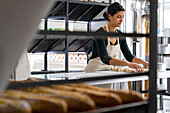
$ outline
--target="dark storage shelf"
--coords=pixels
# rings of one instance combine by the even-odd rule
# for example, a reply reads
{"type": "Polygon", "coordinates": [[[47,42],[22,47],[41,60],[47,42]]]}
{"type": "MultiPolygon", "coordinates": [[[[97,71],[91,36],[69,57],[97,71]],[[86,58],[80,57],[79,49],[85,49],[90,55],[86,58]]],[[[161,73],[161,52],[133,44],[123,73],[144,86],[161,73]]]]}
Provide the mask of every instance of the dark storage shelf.
{"type": "MultiPolygon", "coordinates": [[[[39,36],[37,39],[33,39],[30,43],[27,48],[28,48],[28,52],[30,53],[41,52],[51,52],[49,51],[64,52],[65,50],[65,37],[64,35],[61,39],[61,36],[49,37],[51,36],[44,38],[43,36],[39,36]]],[[[68,41],[68,51],[71,52],[89,52],[91,51],[92,39],[93,38],[79,38],[72,36],[74,37],[69,36],[68,41]]]]}
{"type": "Polygon", "coordinates": [[[100,32],[89,32],[73,31],[74,32],[67,31],[69,32],[63,31],[39,31],[38,34],[46,35],[50,38],[53,38],[53,36],[57,36],[58,34],[58,37],[65,38],[67,38],[64,36],[68,35],[72,37],[69,38],[76,37],[77,35],[77,38],[93,38],[93,36],[99,36],[97,37],[102,36],[100,37],[107,36],[113,36],[128,37],[133,37],[133,38],[137,37],[135,38],[140,37],[147,37],[148,39],[149,35],[149,34],[132,33],[110,33],[104,32],[106,33],[100,32]]]}
{"type": "MultiPolygon", "coordinates": [[[[51,31],[43,32],[45,31],[40,31],[39,33],[44,35],[39,35],[31,41],[27,48],[29,53],[42,52],[47,52],[54,51],[61,52],[65,51],[65,38],[68,38],[68,52],[85,52],[89,53],[91,50],[92,40],[92,36],[86,36],[81,34],[81,36],[79,35],[78,37],[76,33],[73,33],[73,35],[67,36],[66,37],[67,33],[64,31],[51,31]],[[58,35],[46,35],[51,33],[52,34],[60,34],[58,35]]],[[[88,21],[86,22],[92,21],[94,17],[95,17],[104,9],[108,6],[108,3],[102,3],[83,1],[76,1],[60,0],[56,0],[55,4],[47,18],[58,20],[65,20],[67,14],[66,13],[66,4],[68,1],[69,9],[68,16],[68,20],[77,21],[88,21]]]]}
{"type": "MultiPolygon", "coordinates": [[[[68,38],[68,52],[82,52],[91,53],[92,41],[93,36],[120,36],[138,37],[149,37],[149,34],[142,34],[126,33],[120,34],[108,33],[102,34],[104,33],[88,32],[75,32],[57,31],[38,31],[39,35],[35,36],[35,37],[30,43],[28,46],[28,51],[29,53],[42,52],[48,52],[53,51],[60,52],[64,52],[66,48],[65,47],[65,38],[68,38]]],[[[69,9],[68,16],[68,20],[79,21],[91,21],[104,9],[110,4],[106,3],[102,3],[83,1],[79,1],[57,0],[55,3],[54,7],[52,8],[51,12],[48,16],[48,18],[51,18],[59,20],[60,19],[65,19],[66,15],[66,4],[68,1],[69,9]]]]}
{"type": "Polygon", "coordinates": [[[149,37],[149,34],[145,34],[127,33],[118,34],[116,33],[109,33],[91,32],[75,32],[57,31],[39,31],[39,35],[38,33],[28,46],[28,51],[29,53],[42,52],[47,52],[54,51],[61,52],[65,51],[65,38],[68,38],[68,51],[71,52],[84,52],[88,53],[91,51],[92,43],[92,39],[95,35],[96,36],[99,38],[103,38],[103,36],[120,36],[120,38],[129,37],[137,38],[138,37],[149,37]]]}
{"type": "MultiPolygon", "coordinates": [[[[99,3],[83,1],[69,1],[69,7],[68,20],[79,21],[90,21],[95,17],[104,9],[109,5],[105,3],[99,3]]],[[[49,13],[48,18],[59,19],[65,19],[66,11],[66,2],[68,1],[56,1],[56,3],[52,9],[50,15],[49,13]]]]}

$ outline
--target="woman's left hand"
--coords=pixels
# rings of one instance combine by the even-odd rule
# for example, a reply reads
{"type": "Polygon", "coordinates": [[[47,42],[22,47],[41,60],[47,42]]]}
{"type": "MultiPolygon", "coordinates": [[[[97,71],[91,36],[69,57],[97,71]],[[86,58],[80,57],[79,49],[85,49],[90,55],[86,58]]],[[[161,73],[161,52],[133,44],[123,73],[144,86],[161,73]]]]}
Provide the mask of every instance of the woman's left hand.
{"type": "Polygon", "coordinates": [[[147,68],[148,70],[149,63],[139,58],[135,57],[134,57],[132,61],[133,63],[142,64],[146,70],[147,68]]]}
{"type": "Polygon", "coordinates": [[[149,63],[145,61],[142,62],[142,63],[145,69],[148,69],[149,63]]]}

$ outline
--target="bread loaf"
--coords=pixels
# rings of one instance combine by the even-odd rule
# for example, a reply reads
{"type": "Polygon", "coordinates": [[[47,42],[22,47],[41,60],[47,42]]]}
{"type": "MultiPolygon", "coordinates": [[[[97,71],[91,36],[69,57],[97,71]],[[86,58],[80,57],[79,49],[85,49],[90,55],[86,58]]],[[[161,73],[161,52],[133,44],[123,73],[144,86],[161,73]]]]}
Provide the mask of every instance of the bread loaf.
{"type": "Polygon", "coordinates": [[[120,96],[123,102],[124,103],[128,103],[140,101],[144,101],[144,99],[141,93],[136,91],[124,90],[118,89],[120,90],[111,90],[104,88],[102,88],[90,85],[83,83],[79,83],[75,84],[68,84],[68,86],[77,87],[84,88],[88,88],[89,89],[98,91],[111,92],[120,96]]]}
{"type": "Polygon", "coordinates": [[[4,98],[0,98],[0,113],[32,113],[32,111],[31,107],[26,101],[22,100],[15,100],[4,98]]]}
{"type": "Polygon", "coordinates": [[[37,87],[26,90],[34,93],[47,94],[45,95],[51,97],[55,98],[59,98],[63,99],[67,102],[68,106],[68,108],[74,111],[80,111],[91,110],[95,108],[95,104],[93,100],[87,95],[81,93],[70,91],[57,90],[42,86],[39,87],[37,87]],[[80,106],[81,104],[81,108],[80,106]]]}
{"type": "Polygon", "coordinates": [[[122,100],[121,99],[118,95],[108,92],[97,91],[95,90],[96,91],[92,90],[83,88],[79,88],[63,85],[52,85],[51,88],[55,89],[59,90],[58,89],[62,90],[73,91],[80,92],[86,94],[91,98],[94,100],[97,105],[106,106],[111,106],[118,105],[122,104],[122,100]]]}
{"type": "Polygon", "coordinates": [[[85,83],[73,83],[69,84],[65,84],[72,87],[85,88],[92,90],[103,91],[107,92],[111,90],[107,89],[107,88],[96,87],[98,86],[89,85],[85,83]]]}
{"type": "Polygon", "coordinates": [[[123,103],[129,103],[133,102],[144,101],[144,99],[141,93],[140,93],[136,91],[124,90],[119,89],[117,90],[113,90],[109,91],[119,95],[123,101],[123,103]]]}
{"type": "Polygon", "coordinates": [[[21,99],[25,100],[31,105],[32,109],[33,112],[50,113],[66,113],[67,111],[67,105],[65,101],[61,99],[52,98],[36,94],[20,91],[14,90],[13,90],[7,90],[3,92],[2,96],[8,98],[21,99]]]}

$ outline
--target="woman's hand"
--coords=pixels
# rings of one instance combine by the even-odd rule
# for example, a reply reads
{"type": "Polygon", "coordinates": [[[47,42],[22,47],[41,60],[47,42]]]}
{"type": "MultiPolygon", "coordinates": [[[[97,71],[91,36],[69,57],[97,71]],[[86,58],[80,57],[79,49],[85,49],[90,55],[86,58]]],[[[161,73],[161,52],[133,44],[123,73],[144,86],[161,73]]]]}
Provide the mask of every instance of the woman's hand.
{"type": "Polygon", "coordinates": [[[147,69],[149,64],[147,64],[149,63],[141,59],[140,58],[134,57],[132,60],[133,63],[142,64],[143,65],[145,69],[147,69]]]}
{"type": "Polygon", "coordinates": [[[144,70],[141,66],[135,63],[128,63],[128,67],[131,68],[135,69],[137,72],[143,72],[144,70]]]}
{"type": "Polygon", "coordinates": [[[142,63],[145,69],[148,69],[149,63],[145,61],[142,62],[144,63],[142,63]]]}

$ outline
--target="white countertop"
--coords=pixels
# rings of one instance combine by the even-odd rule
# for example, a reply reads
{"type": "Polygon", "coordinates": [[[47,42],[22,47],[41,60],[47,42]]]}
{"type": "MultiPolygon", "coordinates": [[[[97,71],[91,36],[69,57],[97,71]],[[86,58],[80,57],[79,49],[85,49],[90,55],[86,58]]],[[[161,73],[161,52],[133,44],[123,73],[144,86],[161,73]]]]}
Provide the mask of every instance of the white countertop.
{"type": "MultiPolygon", "coordinates": [[[[95,77],[104,76],[108,76],[112,75],[113,76],[125,74],[129,74],[130,73],[123,72],[107,71],[99,71],[97,72],[92,72],[88,73],[82,72],[78,72],[64,73],[60,73],[48,74],[44,74],[32,75],[32,77],[41,78],[41,79],[45,79],[46,76],[46,79],[53,80],[58,80],[73,79],[86,78],[95,77]]],[[[120,78],[105,80],[96,81],[88,82],[88,84],[99,84],[112,83],[121,82],[132,81],[147,80],[148,78],[147,74],[146,76],[139,76],[141,75],[132,77],[124,78],[120,78]]],[[[162,72],[158,71],[158,78],[169,78],[170,76],[170,71],[162,72]]]]}
{"type": "Polygon", "coordinates": [[[57,73],[47,74],[43,74],[31,75],[32,77],[36,77],[40,78],[38,77],[42,78],[42,76],[46,76],[44,75],[48,76],[48,79],[52,79],[63,78],[67,77],[73,79],[74,78],[78,78],[76,79],[81,78],[94,77],[101,76],[114,75],[112,76],[117,75],[128,74],[130,73],[122,72],[108,71],[98,71],[96,72],[92,72],[88,73],[84,72],[77,72],[63,73],[57,73]]]}
{"type": "MultiPolygon", "coordinates": [[[[123,72],[107,71],[100,71],[96,72],[87,73],[83,72],[78,72],[62,73],[46,74],[31,75],[33,76],[31,77],[42,78],[40,79],[56,80],[63,80],[84,78],[96,77],[101,76],[101,77],[106,76],[115,76],[113,75],[117,76],[118,75],[123,76],[127,74],[128,74],[130,73],[123,72]]],[[[86,83],[90,85],[102,85],[102,88],[104,84],[105,86],[103,87],[107,87],[109,86],[107,85],[112,85],[108,87],[111,87],[112,87],[113,83],[123,82],[136,81],[140,81],[147,80],[149,79],[148,75],[140,75],[138,76],[130,77],[118,78],[103,80],[99,80],[95,81],[97,80],[86,82],[86,83]]],[[[165,80],[164,78],[170,78],[170,71],[162,72],[158,71],[158,77],[157,77],[158,79],[163,78],[165,80]]],[[[164,85],[160,87],[166,89],[167,89],[167,84],[166,86],[167,82],[166,84],[167,81],[164,81],[164,85]]]]}

